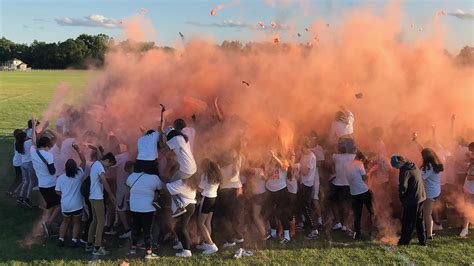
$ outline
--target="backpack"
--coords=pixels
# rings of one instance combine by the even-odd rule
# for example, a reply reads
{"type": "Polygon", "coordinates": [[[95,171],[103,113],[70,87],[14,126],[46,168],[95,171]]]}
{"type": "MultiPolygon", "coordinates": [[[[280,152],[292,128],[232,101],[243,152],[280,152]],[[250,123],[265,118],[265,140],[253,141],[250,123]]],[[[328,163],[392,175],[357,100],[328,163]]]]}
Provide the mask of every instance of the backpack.
{"type": "Polygon", "coordinates": [[[82,183],[80,188],[80,192],[83,197],[87,199],[89,199],[90,194],[91,180],[90,176],[87,176],[82,183]]]}

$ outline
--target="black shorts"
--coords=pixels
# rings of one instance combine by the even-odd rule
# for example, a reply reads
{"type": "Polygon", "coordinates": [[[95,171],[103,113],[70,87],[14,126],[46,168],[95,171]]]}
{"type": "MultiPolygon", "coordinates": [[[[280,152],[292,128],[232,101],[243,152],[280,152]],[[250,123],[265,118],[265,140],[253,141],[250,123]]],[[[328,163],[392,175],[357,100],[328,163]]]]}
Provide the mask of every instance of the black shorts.
{"type": "Polygon", "coordinates": [[[331,191],[330,200],[336,202],[350,201],[351,199],[350,190],[349,186],[337,186],[331,183],[331,191]]]}
{"type": "Polygon", "coordinates": [[[150,161],[140,160],[136,160],[135,164],[134,165],[134,172],[137,173],[141,173],[143,172],[147,174],[154,175],[158,175],[158,165],[157,160],[150,161]]]}
{"type": "Polygon", "coordinates": [[[212,198],[210,198],[203,196],[201,203],[200,209],[200,213],[202,213],[206,214],[214,212],[215,209],[216,197],[212,198]]]}
{"type": "Polygon", "coordinates": [[[55,186],[47,188],[39,188],[41,194],[43,198],[46,203],[46,209],[49,209],[56,206],[60,204],[60,196],[56,193],[55,188],[55,186]]]}
{"type": "Polygon", "coordinates": [[[267,192],[263,192],[265,193],[257,194],[254,195],[253,194],[251,203],[259,206],[264,206],[266,202],[268,192],[267,194],[267,192]]]}
{"type": "Polygon", "coordinates": [[[61,213],[63,214],[63,216],[67,217],[74,216],[78,216],[82,215],[83,209],[81,209],[71,212],[65,212],[61,213]]]}

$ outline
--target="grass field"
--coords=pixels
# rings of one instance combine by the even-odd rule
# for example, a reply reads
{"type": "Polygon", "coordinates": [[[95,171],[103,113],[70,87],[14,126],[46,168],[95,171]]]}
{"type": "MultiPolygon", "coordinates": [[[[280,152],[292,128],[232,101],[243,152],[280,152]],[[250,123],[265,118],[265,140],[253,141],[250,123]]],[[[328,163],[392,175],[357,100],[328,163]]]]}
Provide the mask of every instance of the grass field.
{"type": "MultiPolygon", "coordinates": [[[[175,265],[180,264],[260,264],[308,265],[321,264],[355,264],[359,265],[376,264],[441,264],[466,265],[474,263],[474,239],[473,234],[468,238],[462,239],[457,236],[459,228],[441,231],[435,240],[426,248],[414,244],[407,247],[395,248],[372,241],[355,242],[341,233],[323,234],[319,239],[312,241],[306,240],[299,234],[296,240],[284,249],[275,243],[256,244],[258,243],[247,243],[245,247],[254,251],[254,257],[232,260],[233,250],[225,251],[209,257],[202,256],[196,251],[191,259],[181,259],[173,257],[174,253],[169,246],[161,247],[157,254],[164,256],[155,262],[175,265]]],[[[11,166],[12,142],[11,137],[0,137],[0,208],[0,264],[29,264],[82,265],[93,260],[90,254],[78,249],[56,248],[56,238],[38,238],[36,244],[28,248],[22,248],[21,242],[31,229],[41,212],[39,209],[26,210],[17,206],[13,199],[5,197],[4,193],[13,177],[13,170],[11,166]]],[[[0,73],[0,135],[9,135],[14,128],[24,127],[26,120],[33,114],[39,115],[46,108],[56,86],[63,80],[69,85],[74,94],[69,101],[79,98],[88,78],[96,74],[82,71],[34,71],[27,73],[0,73]]],[[[106,264],[116,265],[126,258],[127,244],[110,241],[111,248],[114,252],[99,262],[106,264]]],[[[138,258],[129,258],[134,265],[144,262],[138,258]]]]}

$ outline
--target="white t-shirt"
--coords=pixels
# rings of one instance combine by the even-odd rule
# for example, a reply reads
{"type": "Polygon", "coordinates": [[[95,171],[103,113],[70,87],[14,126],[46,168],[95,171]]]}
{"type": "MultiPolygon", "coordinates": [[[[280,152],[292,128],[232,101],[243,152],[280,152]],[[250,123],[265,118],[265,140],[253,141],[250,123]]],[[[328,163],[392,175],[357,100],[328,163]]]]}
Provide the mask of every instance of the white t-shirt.
{"type": "Polygon", "coordinates": [[[169,148],[175,152],[177,160],[180,166],[179,170],[187,174],[193,175],[192,174],[196,173],[197,169],[196,163],[192,153],[190,143],[185,141],[183,136],[178,135],[166,142],[169,148]]]}
{"type": "Polygon", "coordinates": [[[369,190],[367,185],[364,181],[362,177],[362,176],[367,174],[366,173],[364,166],[362,162],[358,160],[352,160],[354,161],[350,161],[346,162],[345,167],[345,171],[347,180],[349,184],[350,190],[350,194],[353,195],[359,195],[364,193],[368,191],[369,190]]]}
{"type": "Polygon", "coordinates": [[[207,179],[207,175],[203,174],[201,177],[201,181],[198,187],[202,189],[201,195],[209,198],[213,198],[217,197],[217,191],[219,187],[219,183],[213,184],[209,183],[207,179]]]}
{"type": "Polygon", "coordinates": [[[14,155],[12,159],[12,163],[14,167],[17,167],[21,166],[22,163],[22,159],[21,154],[17,152],[15,146],[15,142],[14,145],[14,155]]]}
{"type": "Polygon", "coordinates": [[[104,188],[102,182],[100,178],[100,174],[105,173],[105,169],[100,161],[95,161],[92,165],[90,171],[90,182],[91,180],[90,194],[89,199],[96,200],[103,200],[104,198],[104,194],[103,192],[104,188]]]}
{"type": "Polygon", "coordinates": [[[264,170],[260,168],[255,168],[254,170],[255,174],[251,176],[251,179],[249,179],[249,183],[251,192],[254,196],[255,195],[261,194],[266,192],[264,176],[264,170]]]}
{"type": "MultiPolygon", "coordinates": [[[[301,169],[305,167],[310,169],[307,175],[302,175],[301,173],[301,183],[308,187],[312,187],[314,184],[314,180],[316,176],[317,173],[316,156],[311,152],[307,154],[303,154],[300,160],[300,165],[301,169]]],[[[318,177],[319,179],[319,174],[318,177]]]]}
{"type": "Polygon", "coordinates": [[[332,181],[332,184],[338,186],[348,186],[349,184],[346,177],[345,170],[345,164],[350,161],[354,160],[356,155],[354,154],[333,154],[333,159],[335,164],[336,176],[332,181]]]}
{"type": "Polygon", "coordinates": [[[340,137],[347,135],[349,135],[353,133],[353,128],[354,118],[353,114],[349,111],[348,120],[348,124],[345,123],[340,121],[336,121],[336,120],[332,122],[329,134],[330,141],[333,143],[336,143],[340,137]]]}
{"type": "Polygon", "coordinates": [[[271,174],[269,178],[266,182],[266,189],[272,192],[276,192],[288,186],[286,182],[287,178],[287,171],[285,171],[278,167],[275,167],[271,174]]]}
{"type": "Polygon", "coordinates": [[[292,170],[292,180],[289,180],[288,176],[286,180],[287,188],[288,192],[292,193],[293,194],[297,194],[298,188],[298,181],[300,174],[301,167],[300,163],[297,163],[293,165],[292,170]]]}
{"type": "Polygon", "coordinates": [[[191,150],[194,151],[195,135],[195,129],[191,127],[186,127],[182,129],[182,133],[186,135],[190,144],[191,150]]]}
{"type": "Polygon", "coordinates": [[[240,170],[242,161],[242,157],[240,155],[237,159],[236,166],[236,170],[234,174],[234,164],[230,164],[221,168],[222,178],[220,186],[220,189],[229,188],[240,188],[242,187],[242,183],[240,177],[240,170]]]}
{"type": "Polygon", "coordinates": [[[469,180],[468,181],[467,176],[474,176],[474,163],[471,163],[468,169],[466,178],[464,186],[464,189],[471,194],[474,194],[474,180],[469,180]]]}
{"type": "Polygon", "coordinates": [[[158,149],[157,144],[159,140],[160,134],[160,133],[155,131],[155,132],[143,136],[138,139],[137,143],[138,147],[138,151],[137,160],[152,161],[154,161],[158,156],[158,149]]]}
{"type": "Polygon", "coordinates": [[[78,168],[78,171],[75,177],[69,177],[64,174],[60,175],[57,180],[55,190],[61,192],[61,210],[64,214],[64,212],[73,212],[79,210],[83,208],[83,198],[80,192],[80,189],[84,172],[81,168],[78,168]]]}
{"type": "Polygon", "coordinates": [[[163,188],[163,183],[160,178],[156,175],[152,175],[143,173],[132,173],[127,179],[126,183],[130,188],[130,210],[134,212],[152,212],[157,211],[153,205],[155,191],[163,188]]]}
{"type": "Polygon", "coordinates": [[[426,193],[426,197],[430,199],[433,199],[439,196],[441,192],[441,178],[442,172],[436,174],[431,166],[430,169],[426,170],[420,169],[421,171],[422,177],[424,181],[425,189],[426,193]]]}
{"type": "MultiPolygon", "coordinates": [[[[34,170],[38,179],[38,187],[43,188],[48,188],[56,186],[56,176],[49,173],[48,167],[41,159],[38,155],[36,151],[36,146],[31,146],[30,152],[34,170]]],[[[44,158],[48,164],[54,164],[54,158],[52,154],[48,151],[42,150],[38,150],[44,158]]]]}
{"type": "Polygon", "coordinates": [[[30,151],[32,146],[32,140],[30,139],[26,141],[25,141],[23,145],[24,149],[24,154],[20,154],[21,156],[22,163],[24,163],[31,162],[32,160],[30,151]]]}
{"type": "MultiPolygon", "coordinates": [[[[179,179],[179,180],[169,183],[166,184],[167,188],[171,195],[179,195],[181,200],[182,201],[184,206],[182,207],[185,207],[190,204],[195,204],[196,202],[196,190],[191,188],[183,183],[182,179],[179,179]]],[[[173,212],[175,212],[177,208],[175,201],[173,199],[172,203],[171,208],[173,212]]]]}

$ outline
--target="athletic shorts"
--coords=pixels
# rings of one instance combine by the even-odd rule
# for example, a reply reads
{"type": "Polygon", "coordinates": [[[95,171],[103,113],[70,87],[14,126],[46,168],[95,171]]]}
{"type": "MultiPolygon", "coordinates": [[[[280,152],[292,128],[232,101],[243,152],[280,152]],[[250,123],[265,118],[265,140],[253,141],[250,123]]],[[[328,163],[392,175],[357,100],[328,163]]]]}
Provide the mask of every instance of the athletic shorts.
{"type": "Polygon", "coordinates": [[[56,206],[60,204],[60,196],[56,193],[55,188],[55,186],[47,188],[39,188],[41,194],[43,198],[46,203],[46,209],[49,209],[56,206]]]}
{"type": "Polygon", "coordinates": [[[265,193],[257,194],[254,195],[253,194],[251,203],[259,206],[264,206],[266,201],[267,196],[267,192],[263,192],[265,193]]]}
{"type": "Polygon", "coordinates": [[[62,213],[64,217],[77,216],[78,216],[82,215],[83,209],[81,209],[71,212],[64,212],[62,213]]]}
{"type": "Polygon", "coordinates": [[[331,183],[330,187],[331,191],[331,193],[330,200],[336,202],[348,201],[351,199],[350,190],[349,186],[337,186],[331,183]]]}
{"type": "Polygon", "coordinates": [[[145,172],[143,173],[154,175],[158,175],[158,165],[157,160],[150,161],[142,160],[136,160],[135,164],[134,165],[134,172],[136,173],[140,173],[145,172]]]}
{"type": "Polygon", "coordinates": [[[206,214],[214,212],[216,203],[216,197],[212,198],[210,198],[203,196],[202,198],[200,210],[200,213],[202,213],[206,214]]]}

